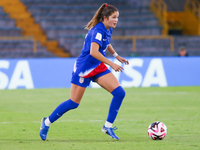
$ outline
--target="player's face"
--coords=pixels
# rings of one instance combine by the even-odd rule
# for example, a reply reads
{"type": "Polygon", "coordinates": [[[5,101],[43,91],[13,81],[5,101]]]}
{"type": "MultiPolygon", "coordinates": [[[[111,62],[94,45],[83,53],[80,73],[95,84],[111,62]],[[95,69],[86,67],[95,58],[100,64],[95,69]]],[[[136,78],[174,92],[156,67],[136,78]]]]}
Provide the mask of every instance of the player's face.
{"type": "Polygon", "coordinates": [[[106,27],[107,29],[111,27],[111,28],[115,28],[117,24],[119,15],[119,13],[120,12],[116,11],[115,12],[110,15],[112,16],[109,16],[108,20],[106,17],[105,21],[106,27]]]}

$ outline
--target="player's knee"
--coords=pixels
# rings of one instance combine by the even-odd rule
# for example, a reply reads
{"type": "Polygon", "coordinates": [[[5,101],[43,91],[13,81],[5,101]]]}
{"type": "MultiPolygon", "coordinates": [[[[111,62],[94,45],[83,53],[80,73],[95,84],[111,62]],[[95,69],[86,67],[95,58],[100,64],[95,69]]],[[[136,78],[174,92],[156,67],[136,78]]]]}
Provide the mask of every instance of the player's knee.
{"type": "Polygon", "coordinates": [[[121,97],[123,99],[125,97],[126,93],[124,89],[123,89],[120,85],[121,89],[119,93],[119,97],[121,97]]]}
{"type": "Polygon", "coordinates": [[[118,87],[114,90],[113,91],[111,94],[114,96],[118,97],[122,99],[125,97],[126,93],[124,89],[120,86],[118,87]]]}

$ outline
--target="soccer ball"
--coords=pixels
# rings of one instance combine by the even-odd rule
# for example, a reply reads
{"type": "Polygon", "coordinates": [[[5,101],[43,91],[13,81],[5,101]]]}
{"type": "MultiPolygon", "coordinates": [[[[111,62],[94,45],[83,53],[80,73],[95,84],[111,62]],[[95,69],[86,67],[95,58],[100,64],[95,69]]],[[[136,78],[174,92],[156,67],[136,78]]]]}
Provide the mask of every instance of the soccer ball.
{"type": "Polygon", "coordinates": [[[148,128],[148,134],[151,139],[156,140],[163,140],[165,137],[167,133],[167,128],[165,124],[161,122],[157,121],[152,123],[151,123],[148,128]]]}

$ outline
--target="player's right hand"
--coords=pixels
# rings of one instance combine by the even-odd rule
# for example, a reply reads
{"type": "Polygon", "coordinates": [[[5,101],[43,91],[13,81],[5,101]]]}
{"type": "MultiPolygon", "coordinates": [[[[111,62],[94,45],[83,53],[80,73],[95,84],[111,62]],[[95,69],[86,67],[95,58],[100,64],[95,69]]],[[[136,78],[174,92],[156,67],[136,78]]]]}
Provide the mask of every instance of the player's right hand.
{"type": "Polygon", "coordinates": [[[115,71],[115,72],[119,72],[119,71],[123,72],[124,68],[121,66],[114,63],[111,65],[112,69],[116,70],[115,71]]]}

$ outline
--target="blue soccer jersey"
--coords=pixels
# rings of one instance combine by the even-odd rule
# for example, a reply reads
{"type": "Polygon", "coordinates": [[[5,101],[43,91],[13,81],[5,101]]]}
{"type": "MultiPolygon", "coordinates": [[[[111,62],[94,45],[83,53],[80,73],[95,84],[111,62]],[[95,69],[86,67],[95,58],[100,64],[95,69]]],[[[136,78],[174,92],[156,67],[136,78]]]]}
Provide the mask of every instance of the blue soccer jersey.
{"type": "Polygon", "coordinates": [[[108,31],[102,22],[100,22],[88,31],[88,34],[86,35],[84,45],[82,51],[80,55],[77,59],[74,65],[73,72],[74,70],[74,73],[84,78],[85,77],[92,72],[95,68],[101,64],[101,62],[92,56],[90,55],[90,51],[91,43],[94,42],[98,43],[100,47],[99,50],[99,51],[104,57],[106,54],[106,50],[111,40],[112,29],[111,27],[108,31]]]}

